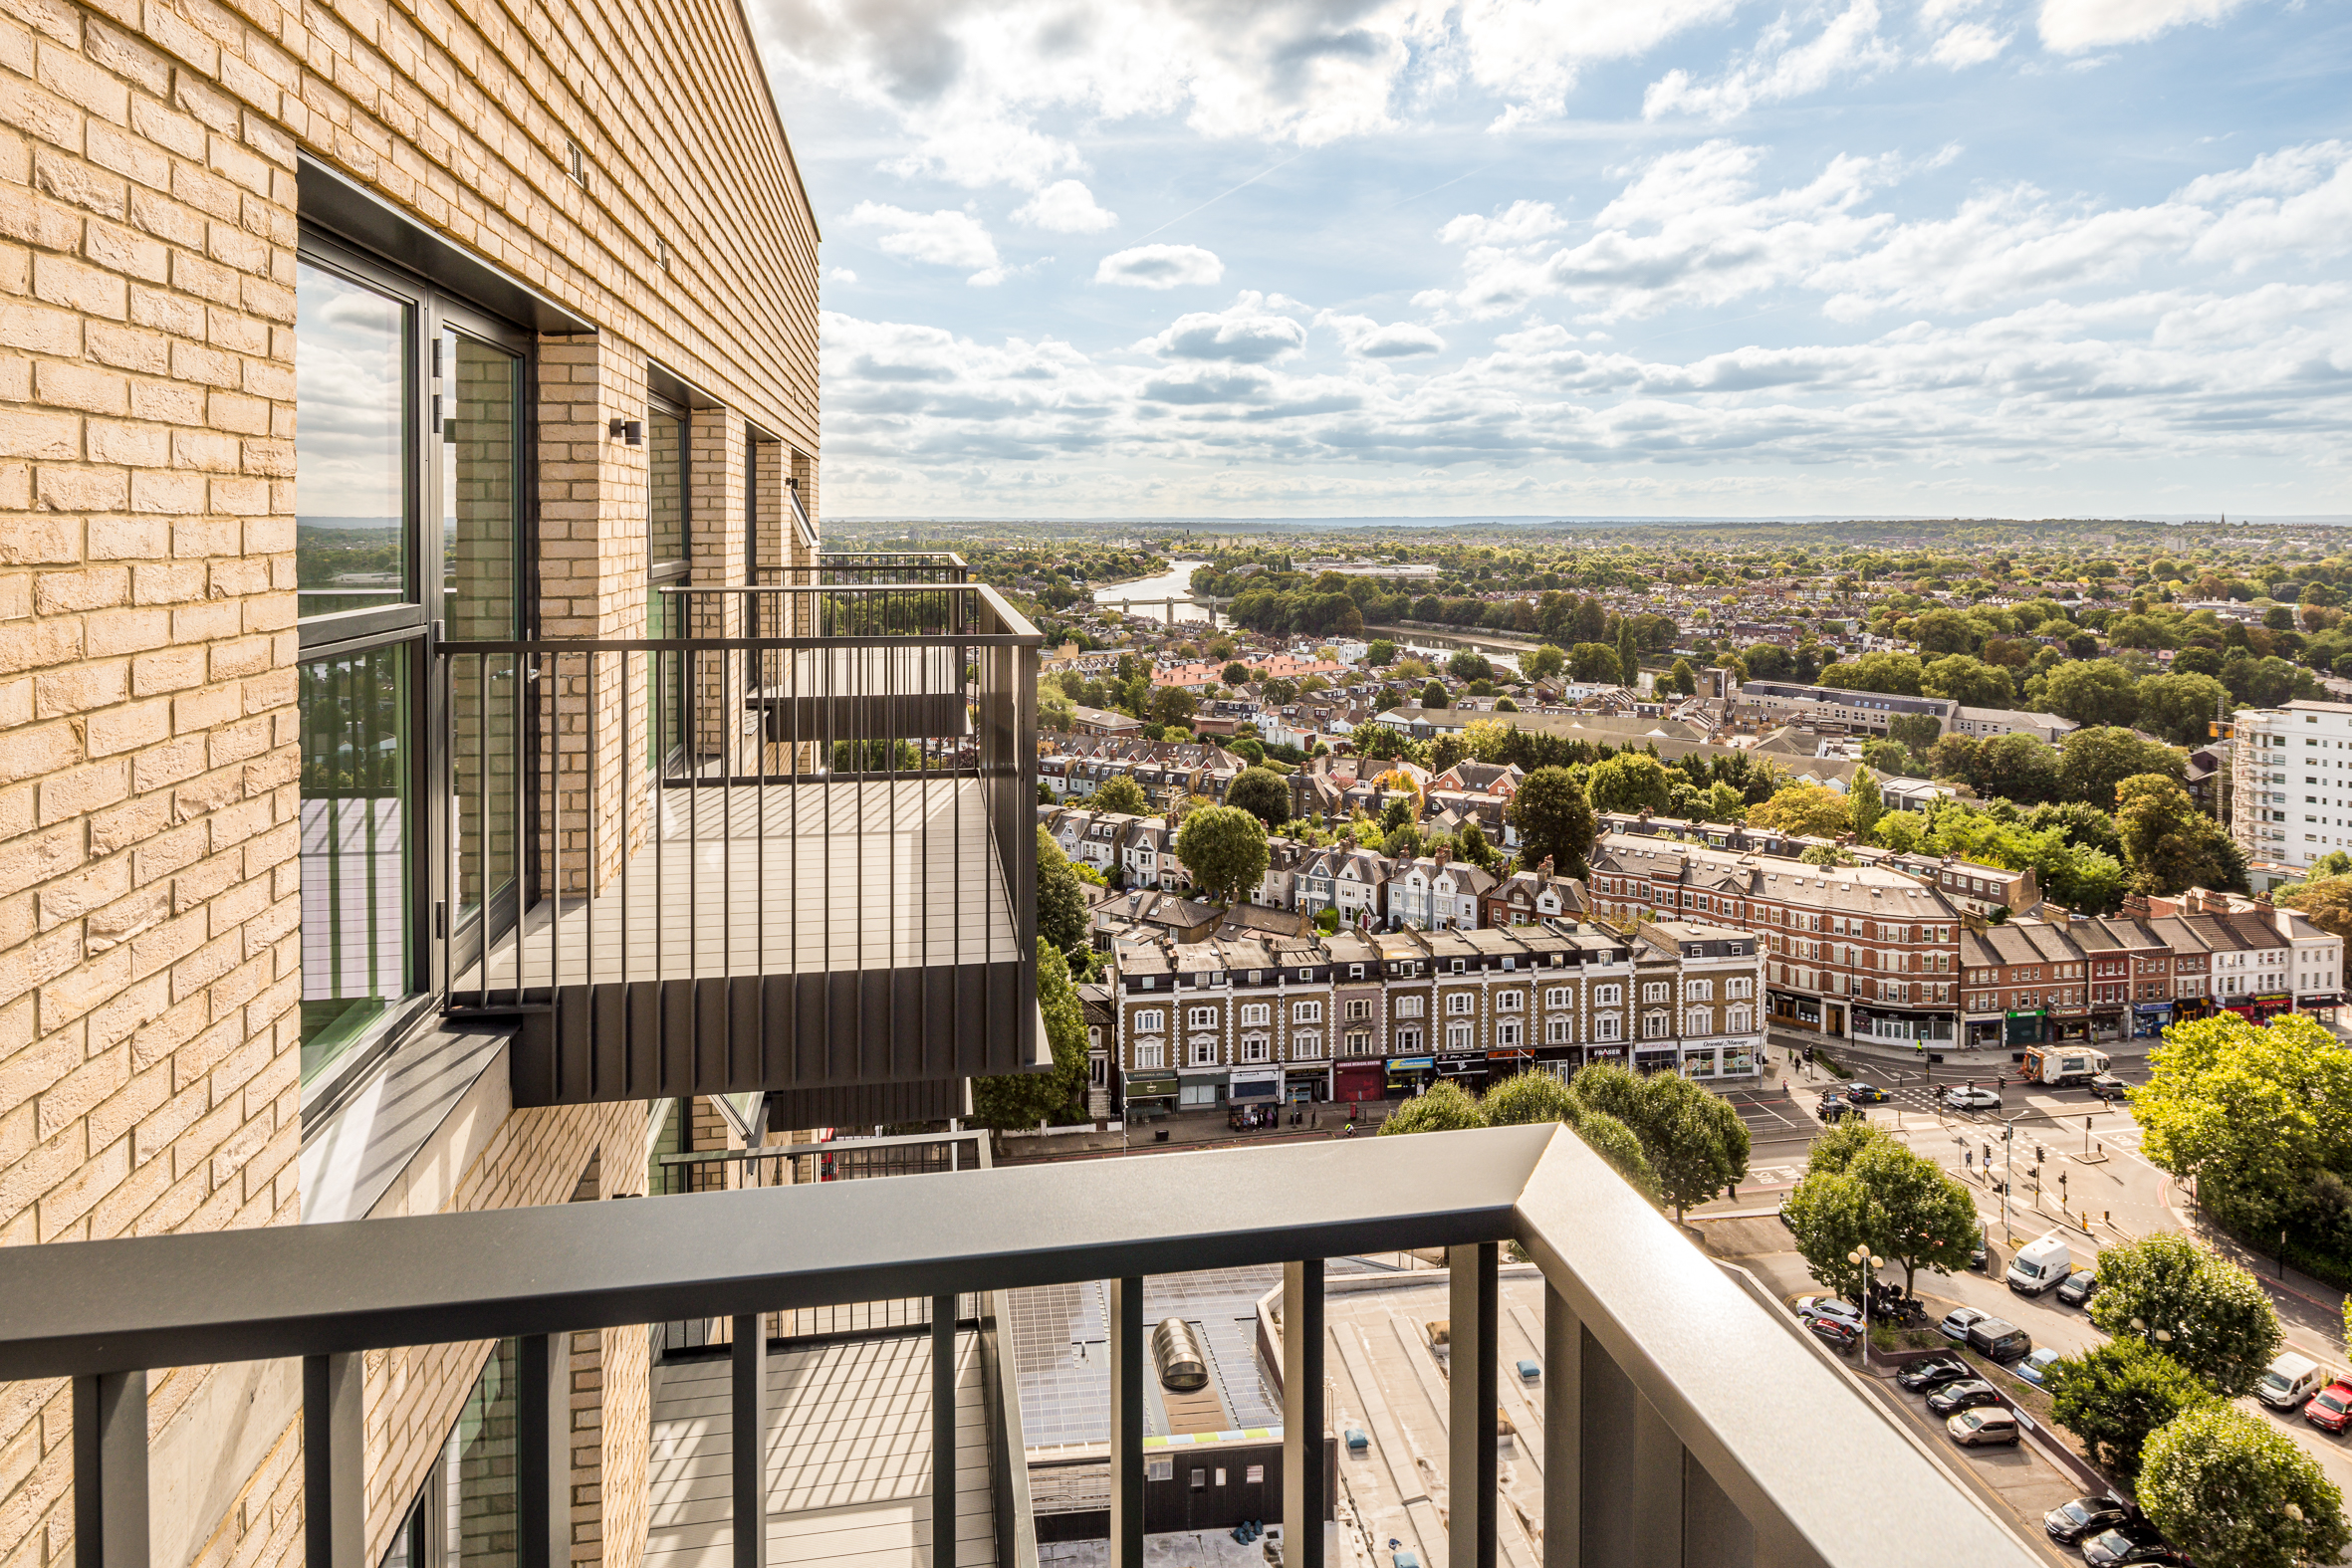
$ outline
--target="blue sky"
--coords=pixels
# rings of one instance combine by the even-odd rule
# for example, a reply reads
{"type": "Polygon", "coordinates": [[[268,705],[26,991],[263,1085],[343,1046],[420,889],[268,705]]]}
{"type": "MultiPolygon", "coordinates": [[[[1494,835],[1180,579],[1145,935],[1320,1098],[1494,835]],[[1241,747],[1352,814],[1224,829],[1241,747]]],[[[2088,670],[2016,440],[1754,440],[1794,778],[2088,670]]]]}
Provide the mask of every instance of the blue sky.
{"type": "Polygon", "coordinates": [[[2352,498],[2352,8],[2313,0],[1848,0],[1788,7],[1727,0],[753,0],[780,99],[824,231],[823,501],[833,516],[1954,515],[2347,514],[2352,498]]]}

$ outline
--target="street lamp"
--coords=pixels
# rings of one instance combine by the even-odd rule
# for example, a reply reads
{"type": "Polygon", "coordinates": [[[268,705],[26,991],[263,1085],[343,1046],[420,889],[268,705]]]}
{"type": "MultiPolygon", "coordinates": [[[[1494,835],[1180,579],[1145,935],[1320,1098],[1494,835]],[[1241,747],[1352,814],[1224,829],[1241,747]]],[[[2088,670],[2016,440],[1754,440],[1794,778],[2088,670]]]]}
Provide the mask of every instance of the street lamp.
{"type": "Polygon", "coordinates": [[[1876,1279],[1876,1270],[1884,1265],[1884,1260],[1872,1254],[1865,1244],[1852,1250],[1847,1255],[1848,1261],[1856,1265],[1862,1272],[1862,1334],[1861,1363],[1867,1369],[1869,1348],[1868,1335],[1870,1304],[1876,1279]]]}

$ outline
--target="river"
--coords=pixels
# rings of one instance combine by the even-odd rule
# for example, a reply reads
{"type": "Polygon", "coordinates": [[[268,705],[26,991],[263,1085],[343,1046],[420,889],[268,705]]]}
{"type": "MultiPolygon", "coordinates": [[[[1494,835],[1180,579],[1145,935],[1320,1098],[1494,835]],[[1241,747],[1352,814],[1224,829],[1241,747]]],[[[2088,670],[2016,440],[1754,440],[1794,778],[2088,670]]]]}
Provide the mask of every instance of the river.
{"type": "Polygon", "coordinates": [[[1181,600],[1174,606],[1174,617],[1179,621],[1213,620],[1217,625],[1230,626],[1230,619],[1213,615],[1205,606],[1188,601],[1191,574],[1197,569],[1210,563],[1203,560],[1175,560],[1166,572],[1159,576],[1113,584],[1095,590],[1093,597],[1098,604],[1115,607],[1123,601],[1134,600],[1134,613],[1156,619],[1164,614],[1162,601],[1172,597],[1181,600]]]}

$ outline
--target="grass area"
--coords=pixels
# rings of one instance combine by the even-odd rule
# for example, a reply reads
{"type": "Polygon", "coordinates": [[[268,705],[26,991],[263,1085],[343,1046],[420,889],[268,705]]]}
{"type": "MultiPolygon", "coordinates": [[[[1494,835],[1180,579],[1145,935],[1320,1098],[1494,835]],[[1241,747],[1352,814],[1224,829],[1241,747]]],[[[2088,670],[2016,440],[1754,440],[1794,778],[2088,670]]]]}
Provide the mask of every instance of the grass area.
{"type": "Polygon", "coordinates": [[[1874,1321],[1869,1329],[1872,1348],[1882,1351],[1895,1351],[1942,1348],[1951,1343],[1933,1326],[1901,1326],[1874,1321]]]}
{"type": "Polygon", "coordinates": [[[1850,1079],[1853,1075],[1852,1070],[1822,1049],[1816,1047],[1814,1053],[1815,1061],[1833,1076],[1841,1080],[1850,1079]]]}

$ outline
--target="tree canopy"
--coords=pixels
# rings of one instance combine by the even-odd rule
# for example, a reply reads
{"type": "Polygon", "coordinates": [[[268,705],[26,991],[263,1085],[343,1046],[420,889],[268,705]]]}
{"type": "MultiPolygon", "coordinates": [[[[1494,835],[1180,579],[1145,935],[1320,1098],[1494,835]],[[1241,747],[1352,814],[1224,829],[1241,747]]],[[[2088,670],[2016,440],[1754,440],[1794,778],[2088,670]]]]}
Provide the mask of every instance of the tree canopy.
{"type": "Polygon", "coordinates": [[[2178,1232],[2157,1232],[2138,1240],[2100,1249],[2097,1266],[2099,1286],[2088,1307],[2091,1320],[2109,1336],[2145,1338],[2220,1395],[2234,1399],[2249,1394],[2277,1352],[2282,1337],[2274,1307],[2253,1277],[2210,1248],[2178,1232]]]}
{"type": "Polygon", "coordinates": [[[1833,837],[1852,831],[1854,824],[1851,804],[1848,797],[1819,784],[1791,784],[1764,802],[1750,807],[1747,814],[1750,825],[1791,835],[1833,837]]]}
{"type": "Polygon", "coordinates": [[[1280,776],[1263,768],[1254,767],[1241,772],[1227,788],[1226,804],[1247,811],[1271,828],[1277,828],[1289,821],[1291,814],[1291,791],[1289,784],[1280,776]]]}
{"type": "Polygon", "coordinates": [[[2167,1354],[2138,1337],[2124,1336],[2058,1362],[2047,1375],[2055,1419],[2081,1441],[2086,1455],[2128,1483],[2138,1474],[2145,1440],[2184,1412],[2215,1403],[2214,1392],[2167,1354]]]}
{"type": "Polygon", "coordinates": [[[2307,1453],[2265,1421],[2232,1406],[2207,1405],[2183,1414],[2150,1436],[2144,1448],[2136,1494],[2149,1519],[2177,1549],[2196,1562],[2242,1568],[2286,1568],[2337,1561],[2352,1538],[2346,1524],[2341,1492],[2307,1453]]]}
{"type": "Polygon", "coordinates": [[[1232,806],[1206,805],[1193,810],[1185,819],[1177,837],[1176,852],[1196,886],[1210,897],[1231,902],[1262,881],[1269,863],[1266,829],[1256,816],[1232,806]]]}
{"type": "Polygon", "coordinates": [[[1140,785],[1126,775],[1112,775],[1096,786],[1088,802],[1089,808],[1096,811],[1141,815],[1149,811],[1149,803],[1140,785]]]}
{"type": "Polygon", "coordinates": [[[1565,768],[1549,767],[1534,770],[1524,779],[1506,809],[1522,840],[1521,860],[1531,867],[1549,857],[1557,875],[1582,878],[1595,830],[1595,814],[1582,789],[1565,768]]]}
{"type": "Polygon", "coordinates": [[[1088,1054],[1082,1010],[1060,951],[1041,936],[1038,943],[1037,994],[1054,1064],[1049,1071],[977,1077],[970,1081],[975,1121],[1002,1132],[1034,1127],[1041,1121],[1064,1123],[1081,1119],[1088,1068],[1088,1054]]]}

